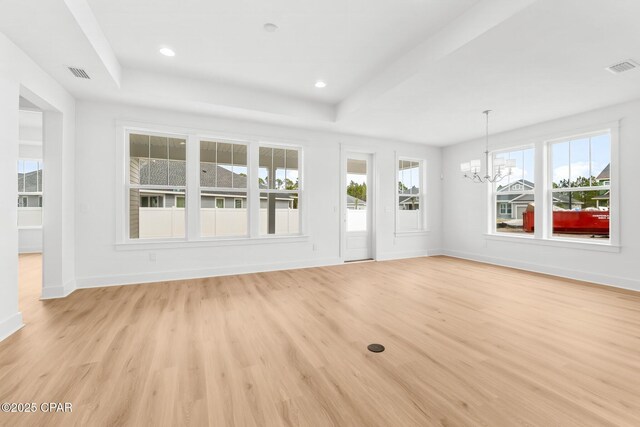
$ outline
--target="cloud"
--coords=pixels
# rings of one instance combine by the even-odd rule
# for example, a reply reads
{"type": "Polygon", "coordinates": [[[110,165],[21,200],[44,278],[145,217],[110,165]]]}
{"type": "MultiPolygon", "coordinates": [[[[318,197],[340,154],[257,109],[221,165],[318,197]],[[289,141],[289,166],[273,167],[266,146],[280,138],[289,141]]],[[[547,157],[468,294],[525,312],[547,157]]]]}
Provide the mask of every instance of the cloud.
{"type": "MultiPolygon", "coordinates": [[[[571,171],[572,179],[574,180],[578,177],[589,177],[589,162],[576,162],[571,164],[571,171]]],[[[561,180],[565,179],[569,179],[569,165],[563,165],[553,169],[553,182],[557,183],[561,180]]]]}

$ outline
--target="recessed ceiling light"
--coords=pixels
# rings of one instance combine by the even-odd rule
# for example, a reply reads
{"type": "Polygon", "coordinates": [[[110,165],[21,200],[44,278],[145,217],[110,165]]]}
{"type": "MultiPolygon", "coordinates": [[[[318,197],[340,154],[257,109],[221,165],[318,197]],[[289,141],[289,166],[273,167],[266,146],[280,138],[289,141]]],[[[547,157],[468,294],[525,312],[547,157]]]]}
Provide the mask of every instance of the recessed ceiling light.
{"type": "Polygon", "coordinates": [[[265,23],[263,27],[266,32],[274,32],[278,30],[278,26],[272,23],[265,23]]]}
{"type": "Polygon", "coordinates": [[[159,52],[163,55],[169,57],[173,57],[175,56],[175,52],[170,48],[166,47],[163,47],[159,49],[159,52]]]}
{"type": "Polygon", "coordinates": [[[318,88],[322,88],[326,87],[326,83],[323,81],[318,81],[315,83],[315,87],[318,88]]]}

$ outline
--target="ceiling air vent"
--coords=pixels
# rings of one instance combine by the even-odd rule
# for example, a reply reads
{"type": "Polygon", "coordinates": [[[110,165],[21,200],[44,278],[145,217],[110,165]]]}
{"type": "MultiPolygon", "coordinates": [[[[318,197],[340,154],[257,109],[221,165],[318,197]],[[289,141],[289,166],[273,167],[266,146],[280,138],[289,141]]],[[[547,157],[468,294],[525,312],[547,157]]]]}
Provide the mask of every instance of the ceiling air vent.
{"type": "Polygon", "coordinates": [[[68,67],[68,68],[72,73],[75,77],[80,78],[86,79],[90,79],[90,77],[84,69],[73,67],[68,67]]]}
{"type": "Polygon", "coordinates": [[[609,71],[614,74],[619,74],[636,68],[640,66],[636,61],[630,59],[628,60],[622,61],[606,68],[609,71]]]}

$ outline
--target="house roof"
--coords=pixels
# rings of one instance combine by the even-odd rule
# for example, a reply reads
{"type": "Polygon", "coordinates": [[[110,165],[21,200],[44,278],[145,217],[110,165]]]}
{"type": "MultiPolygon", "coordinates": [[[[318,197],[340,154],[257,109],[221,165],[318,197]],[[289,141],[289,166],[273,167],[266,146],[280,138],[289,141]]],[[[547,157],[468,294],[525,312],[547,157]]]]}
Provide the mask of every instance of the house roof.
{"type": "Polygon", "coordinates": [[[226,168],[213,163],[203,163],[201,165],[201,181],[204,186],[212,187],[233,188],[247,188],[247,177],[233,172],[226,168]]]}
{"type": "Polygon", "coordinates": [[[528,189],[534,189],[535,185],[533,182],[524,179],[520,179],[520,180],[515,181],[506,185],[498,187],[497,192],[519,191],[523,191],[520,189],[516,190],[512,189],[513,186],[517,184],[521,185],[525,187],[528,187],[528,189]]]}
{"type": "Polygon", "coordinates": [[[354,197],[350,195],[347,195],[347,203],[349,204],[353,204],[366,205],[366,202],[360,199],[354,197]]]}
{"type": "Polygon", "coordinates": [[[40,189],[38,189],[38,182],[42,183],[42,170],[33,171],[24,173],[18,173],[18,192],[36,192],[41,191],[42,184],[40,185],[40,189]]]}
{"type": "Polygon", "coordinates": [[[610,178],[610,164],[608,164],[601,172],[597,177],[596,179],[599,181],[604,180],[609,180],[610,178]]]}

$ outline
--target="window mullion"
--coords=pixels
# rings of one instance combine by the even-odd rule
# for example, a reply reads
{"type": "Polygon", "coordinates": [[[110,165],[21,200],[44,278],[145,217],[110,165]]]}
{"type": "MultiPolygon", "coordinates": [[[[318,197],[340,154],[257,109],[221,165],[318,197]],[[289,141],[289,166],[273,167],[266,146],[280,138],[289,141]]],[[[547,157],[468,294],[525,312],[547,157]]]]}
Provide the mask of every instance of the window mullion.
{"type": "Polygon", "coordinates": [[[186,149],[186,186],[185,190],[186,228],[186,236],[187,240],[198,240],[200,236],[200,206],[201,202],[200,191],[200,139],[190,134],[187,140],[186,149]]]}
{"type": "Polygon", "coordinates": [[[248,217],[249,237],[258,237],[260,233],[260,192],[258,179],[259,163],[259,143],[252,142],[247,145],[248,168],[247,171],[247,185],[248,217]]]}

